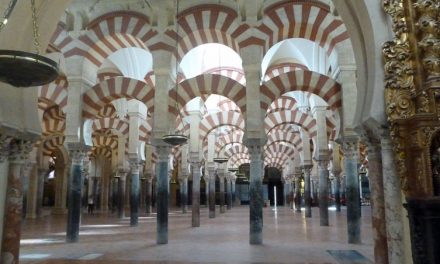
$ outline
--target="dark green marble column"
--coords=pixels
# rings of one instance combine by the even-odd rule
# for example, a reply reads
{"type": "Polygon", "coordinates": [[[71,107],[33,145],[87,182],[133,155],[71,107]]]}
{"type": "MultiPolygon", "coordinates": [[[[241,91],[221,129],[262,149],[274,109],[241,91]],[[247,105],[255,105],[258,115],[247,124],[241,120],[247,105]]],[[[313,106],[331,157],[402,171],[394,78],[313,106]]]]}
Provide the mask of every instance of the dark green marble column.
{"type": "Polygon", "coordinates": [[[191,162],[192,181],[192,227],[199,227],[200,225],[200,180],[201,176],[200,171],[200,162],[191,162]]]}
{"type": "Polygon", "coordinates": [[[263,240],[263,192],[262,188],[263,166],[263,147],[258,138],[257,142],[251,142],[255,140],[249,140],[247,146],[249,150],[250,164],[250,183],[249,187],[250,203],[250,244],[262,244],[263,240]]]}
{"type": "Polygon", "coordinates": [[[156,147],[156,152],[158,155],[158,160],[156,164],[156,175],[157,179],[156,184],[156,197],[157,219],[157,244],[168,244],[168,202],[169,196],[168,163],[168,156],[170,152],[170,147],[167,145],[160,145],[156,147]]]}
{"type": "Polygon", "coordinates": [[[188,203],[188,177],[187,175],[183,175],[179,178],[180,188],[180,198],[182,213],[187,213],[188,203]]]}
{"type": "Polygon", "coordinates": [[[304,193],[305,213],[305,217],[310,218],[312,217],[311,202],[312,204],[311,191],[311,179],[310,175],[311,173],[312,165],[305,165],[303,166],[304,176],[304,193]]]}
{"type": "MultiPolygon", "coordinates": [[[[224,171],[220,171],[219,174],[219,178],[220,190],[219,188],[220,194],[220,213],[225,213],[225,178],[224,171]]],[[[224,169],[219,169],[222,170],[224,169]]]]}
{"type": "Polygon", "coordinates": [[[90,147],[84,145],[80,143],[68,143],[68,148],[71,161],[71,165],[69,179],[68,188],[69,186],[68,195],[68,210],[67,221],[66,242],[72,243],[73,242],[78,242],[79,238],[80,217],[81,213],[81,202],[82,176],[83,161],[86,156],[87,151],[90,147]]]}
{"type": "Polygon", "coordinates": [[[231,191],[232,187],[231,178],[228,174],[228,177],[226,179],[226,198],[227,196],[226,202],[227,206],[227,210],[230,210],[232,207],[232,189],[231,191]]]}
{"type": "Polygon", "coordinates": [[[208,167],[209,183],[209,218],[215,218],[216,204],[215,197],[215,178],[216,180],[215,169],[212,167],[208,167]]]}
{"type": "Polygon", "coordinates": [[[320,222],[320,226],[329,226],[328,202],[328,185],[329,175],[328,164],[328,160],[319,160],[318,162],[319,184],[319,202],[320,222]]]}
{"type": "Polygon", "coordinates": [[[140,176],[139,178],[140,168],[141,164],[137,158],[131,159],[130,160],[130,193],[130,226],[138,226],[139,210],[140,182],[140,176]]]}
{"type": "Polygon", "coordinates": [[[344,139],[343,145],[344,153],[344,169],[346,181],[345,187],[346,189],[347,220],[348,243],[357,244],[361,244],[361,223],[360,200],[359,187],[358,164],[358,150],[358,146],[357,137],[344,139]]]}

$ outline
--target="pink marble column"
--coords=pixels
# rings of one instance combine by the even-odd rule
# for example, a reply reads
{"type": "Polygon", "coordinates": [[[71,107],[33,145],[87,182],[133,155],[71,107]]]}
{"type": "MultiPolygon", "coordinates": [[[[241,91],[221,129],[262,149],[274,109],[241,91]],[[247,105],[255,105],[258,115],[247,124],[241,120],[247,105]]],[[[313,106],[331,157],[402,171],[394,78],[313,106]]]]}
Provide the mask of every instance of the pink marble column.
{"type": "Polygon", "coordinates": [[[2,244],[1,263],[6,264],[18,263],[19,259],[21,228],[21,224],[23,201],[23,183],[21,175],[21,171],[28,154],[32,149],[32,144],[30,141],[14,140],[10,143],[9,164],[7,194],[5,206],[4,223],[4,228],[2,240],[2,244]]]}
{"type": "Polygon", "coordinates": [[[384,187],[383,182],[381,154],[380,151],[380,142],[374,143],[369,142],[368,147],[368,174],[370,182],[372,217],[372,223],[374,235],[373,237],[374,241],[374,257],[375,263],[388,264],[388,251],[386,227],[385,216],[384,187]]]}

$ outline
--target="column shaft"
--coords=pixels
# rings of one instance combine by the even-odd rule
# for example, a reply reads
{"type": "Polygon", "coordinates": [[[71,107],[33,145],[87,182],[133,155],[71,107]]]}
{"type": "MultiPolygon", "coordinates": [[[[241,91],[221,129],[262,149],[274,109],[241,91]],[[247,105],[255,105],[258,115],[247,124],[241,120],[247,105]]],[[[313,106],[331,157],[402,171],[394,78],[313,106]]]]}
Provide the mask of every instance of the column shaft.
{"type": "Polygon", "coordinates": [[[335,184],[334,182],[335,190],[335,204],[336,210],[337,212],[341,212],[341,202],[340,185],[340,172],[335,172],[335,184]]]}
{"type": "Polygon", "coordinates": [[[372,220],[373,233],[376,234],[373,236],[374,242],[374,263],[388,264],[388,251],[386,227],[385,205],[384,202],[384,190],[382,170],[383,170],[381,161],[379,144],[368,144],[368,171],[370,183],[371,198],[372,220]]]}
{"type": "MultiPolygon", "coordinates": [[[[225,213],[225,177],[226,176],[222,175],[220,177],[219,175],[220,192],[220,213],[225,213]]],[[[222,173],[223,175],[223,172],[222,173]]]]}
{"type": "Polygon", "coordinates": [[[47,174],[47,170],[45,169],[38,169],[38,183],[36,207],[36,211],[37,217],[41,217],[42,215],[43,200],[44,190],[44,181],[47,174]]]}
{"type": "Polygon", "coordinates": [[[126,178],[125,172],[121,172],[118,181],[118,217],[119,219],[123,219],[125,216],[125,202],[126,178]]]}
{"type": "Polygon", "coordinates": [[[401,189],[400,180],[397,173],[394,161],[394,152],[390,138],[387,136],[381,140],[382,155],[381,153],[382,160],[383,178],[383,183],[385,210],[385,216],[387,237],[388,253],[388,257],[389,263],[406,263],[405,256],[405,250],[404,241],[402,237],[404,230],[402,219],[403,214],[401,198],[401,189]]]}
{"type": "Polygon", "coordinates": [[[232,207],[232,199],[231,184],[231,180],[229,179],[227,179],[226,184],[227,201],[226,205],[227,203],[227,208],[229,211],[232,207]]]}
{"type": "Polygon", "coordinates": [[[187,205],[188,203],[187,198],[188,182],[188,178],[189,177],[185,176],[180,179],[180,187],[181,205],[182,213],[186,213],[187,211],[187,205]]]}
{"type": "Polygon", "coordinates": [[[160,146],[156,148],[159,158],[159,159],[156,165],[156,197],[157,219],[157,236],[156,238],[157,244],[168,244],[168,198],[169,194],[168,165],[168,155],[170,150],[168,146],[160,146]]]}
{"type": "Polygon", "coordinates": [[[131,180],[130,185],[131,183],[130,198],[130,226],[137,226],[138,224],[139,210],[139,190],[140,192],[139,183],[140,180],[139,175],[139,166],[140,166],[137,160],[130,163],[131,170],[131,180]]]}
{"type": "Polygon", "coordinates": [[[215,173],[213,169],[209,169],[209,218],[215,218],[215,209],[216,205],[215,196],[215,173]]]}
{"type": "Polygon", "coordinates": [[[200,166],[198,162],[193,162],[192,164],[191,162],[192,168],[192,181],[193,179],[192,186],[192,227],[199,227],[200,225],[200,176],[201,178],[200,171],[200,166]]]}
{"type": "Polygon", "coordinates": [[[357,141],[353,140],[351,141],[347,140],[344,144],[344,168],[346,179],[346,193],[347,217],[348,239],[349,243],[357,244],[361,243],[361,217],[360,210],[359,183],[358,170],[357,166],[358,162],[358,148],[357,141]]]}
{"type": "Polygon", "coordinates": [[[146,212],[147,216],[150,216],[152,211],[152,180],[151,178],[147,178],[146,181],[146,212]]]}
{"type": "Polygon", "coordinates": [[[311,202],[312,204],[311,193],[311,179],[310,175],[311,171],[311,166],[304,165],[304,191],[305,211],[305,217],[309,217],[308,218],[312,217],[311,202]]]}
{"type": "Polygon", "coordinates": [[[262,178],[263,172],[262,147],[258,145],[256,146],[248,146],[250,157],[250,184],[249,188],[250,202],[250,244],[262,244],[263,238],[262,230],[263,228],[263,201],[262,178]]]}
{"type": "Polygon", "coordinates": [[[69,152],[72,163],[71,162],[70,177],[69,175],[68,206],[67,226],[66,235],[66,242],[70,243],[74,242],[78,242],[79,238],[79,233],[81,210],[81,197],[82,183],[83,171],[82,173],[83,162],[87,149],[86,147],[78,143],[69,143],[69,152]]]}
{"type": "Polygon", "coordinates": [[[234,205],[239,202],[237,202],[236,190],[236,186],[235,179],[233,179],[231,183],[232,195],[232,206],[236,206],[234,205]]]}
{"type": "Polygon", "coordinates": [[[318,160],[319,180],[319,201],[320,221],[320,225],[323,226],[329,226],[328,204],[328,186],[329,172],[327,167],[328,165],[328,161],[326,160],[320,160],[319,162],[318,160]]]}
{"type": "Polygon", "coordinates": [[[300,187],[301,180],[300,175],[296,175],[295,178],[295,206],[296,212],[301,212],[301,185],[300,187]]]}

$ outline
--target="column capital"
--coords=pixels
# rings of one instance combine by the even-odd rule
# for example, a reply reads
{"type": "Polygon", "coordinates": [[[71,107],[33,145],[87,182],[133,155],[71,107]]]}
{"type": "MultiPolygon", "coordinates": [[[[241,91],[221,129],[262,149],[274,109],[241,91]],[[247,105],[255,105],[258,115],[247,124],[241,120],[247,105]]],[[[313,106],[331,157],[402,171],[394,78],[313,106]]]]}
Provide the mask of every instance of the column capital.
{"type": "Polygon", "coordinates": [[[154,145],[156,150],[156,152],[158,156],[158,162],[161,162],[168,161],[170,152],[171,152],[171,147],[167,144],[163,142],[165,144],[156,144],[154,145]]]}
{"type": "Polygon", "coordinates": [[[344,142],[343,140],[342,148],[344,153],[344,157],[347,158],[351,159],[355,159],[357,160],[359,155],[358,142],[358,137],[344,137],[344,142]]]}
{"type": "Polygon", "coordinates": [[[24,164],[27,159],[30,152],[32,151],[33,147],[33,142],[31,141],[23,140],[19,140],[13,139],[15,140],[12,140],[9,146],[9,161],[13,163],[17,163],[24,164]]]}
{"type": "Polygon", "coordinates": [[[303,165],[302,168],[304,172],[305,173],[309,173],[310,175],[311,169],[312,171],[313,165],[311,164],[305,164],[307,165],[303,165]]]}
{"type": "Polygon", "coordinates": [[[72,164],[81,164],[86,156],[88,151],[92,148],[82,143],[67,143],[67,150],[68,148],[70,159],[71,157],[72,164]]]}
{"type": "Polygon", "coordinates": [[[318,168],[321,169],[328,169],[329,161],[330,160],[318,160],[318,168]]]}

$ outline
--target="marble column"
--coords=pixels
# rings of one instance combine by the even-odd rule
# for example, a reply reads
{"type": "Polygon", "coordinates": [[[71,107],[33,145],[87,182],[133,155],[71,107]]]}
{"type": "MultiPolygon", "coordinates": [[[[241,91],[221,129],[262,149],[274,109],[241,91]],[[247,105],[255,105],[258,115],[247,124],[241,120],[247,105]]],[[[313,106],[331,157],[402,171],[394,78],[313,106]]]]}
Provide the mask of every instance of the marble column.
{"type": "MultiPolygon", "coordinates": [[[[112,180],[112,213],[115,213],[117,210],[118,206],[118,177],[113,177],[112,180]]],[[[114,175],[117,176],[117,175],[118,174],[114,175]]]]}
{"type": "Polygon", "coordinates": [[[334,176],[334,180],[335,196],[335,204],[336,212],[341,212],[341,200],[340,183],[340,171],[335,171],[333,172],[334,176]]]}
{"type": "Polygon", "coordinates": [[[131,158],[129,159],[130,167],[130,202],[130,226],[138,226],[139,210],[139,202],[140,188],[139,186],[140,182],[139,172],[140,174],[140,169],[141,165],[137,157],[135,158],[131,158]]]}
{"type": "Polygon", "coordinates": [[[207,207],[209,207],[209,177],[206,173],[203,177],[205,184],[205,200],[206,198],[205,205],[207,207]]]}
{"type": "Polygon", "coordinates": [[[80,217],[81,213],[81,202],[82,178],[83,174],[82,171],[83,161],[89,148],[81,143],[68,143],[69,154],[71,161],[71,166],[69,178],[69,187],[68,194],[69,192],[68,205],[67,227],[66,234],[66,242],[70,243],[74,242],[78,242],[79,238],[80,217]]]}
{"type": "Polygon", "coordinates": [[[295,187],[294,176],[292,175],[290,175],[288,179],[289,189],[289,199],[290,209],[294,209],[295,201],[295,187]]]}
{"type": "Polygon", "coordinates": [[[31,173],[33,165],[34,167],[35,162],[30,162],[28,159],[24,164],[21,171],[22,175],[23,191],[22,189],[23,194],[22,217],[22,219],[26,219],[28,208],[28,198],[31,173]]]}
{"type": "Polygon", "coordinates": [[[200,177],[201,179],[200,170],[200,162],[193,162],[192,160],[191,164],[192,182],[192,227],[199,227],[200,225],[200,177]]]}
{"type": "Polygon", "coordinates": [[[401,183],[395,167],[393,146],[389,135],[384,135],[381,141],[381,146],[382,168],[385,211],[386,230],[387,234],[388,256],[389,263],[406,263],[405,256],[405,246],[403,236],[404,228],[402,220],[403,216],[401,190],[401,183]]]}
{"type": "Polygon", "coordinates": [[[346,178],[346,194],[347,216],[348,243],[355,244],[361,244],[361,223],[360,204],[359,189],[358,166],[358,142],[356,137],[346,137],[343,142],[344,158],[344,170],[346,178]]]}
{"type": "Polygon", "coordinates": [[[158,155],[158,160],[156,164],[156,197],[157,219],[157,233],[156,240],[157,244],[168,244],[168,207],[169,191],[168,168],[168,158],[170,151],[170,147],[167,145],[157,145],[156,148],[156,152],[158,155]]]}
{"type": "Polygon", "coordinates": [[[300,213],[301,211],[301,174],[299,173],[295,173],[294,180],[295,178],[295,211],[300,213]]]}
{"type": "Polygon", "coordinates": [[[214,167],[208,167],[209,183],[209,218],[215,218],[216,205],[215,192],[216,194],[215,188],[215,184],[216,176],[214,167]]]}
{"type": "Polygon", "coordinates": [[[53,214],[64,214],[66,213],[66,209],[67,191],[67,179],[66,174],[71,170],[70,166],[72,165],[67,162],[65,164],[61,164],[61,162],[56,162],[55,165],[55,203],[54,207],[52,211],[53,214]]]}
{"type": "Polygon", "coordinates": [[[232,206],[234,207],[237,203],[239,206],[238,196],[237,198],[236,191],[236,177],[235,174],[231,182],[232,199],[233,201],[232,206]]]}
{"type": "Polygon", "coordinates": [[[151,215],[152,211],[152,191],[152,177],[151,175],[146,177],[146,215],[149,216],[151,215]]]}
{"type": "Polygon", "coordinates": [[[141,210],[145,208],[146,208],[146,179],[145,177],[141,177],[140,180],[140,200],[139,198],[140,204],[140,208],[141,210]]]}
{"type": "Polygon", "coordinates": [[[329,226],[328,202],[328,181],[329,177],[328,164],[328,160],[323,159],[318,161],[319,183],[319,202],[320,222],[320,226],[329,226]]]}
{"type": "MultiPolygon", "coordinates": [[[[250,244],[262,244],[263,240],[263,192],[262,188],[263,166],[263,145],[259,142],[248,142],[247,146],[249,150],[250,164],[250,183],[249,187],[250,203],[250,244]]],[[[248,141],[254,141],[249,139],[248,139],[248,141]]]]}
{"type": "Polygon", "coordinates": [[[289,207],[290,205],[289,197],[290,191],[290,183],[288,179],[287,178],[283,178],[284,200],[284,205],[285,207],[289,207]]]}
{"type": "MultiPolygon", "coordinates": [[[[220,213],[225,213],[226,209],[225,211],[225,176],[223,171],[219,172],[218,172],[220,188],[219,190],[220,192],[220,213]]],[[[221,168],[220,170],[222,170],[221,168]]]]}
{"type": "Polygon", "coordinates": [[[118,209],[118,218],[122,220],[125,216],[125,211],[126,183],[126,179],[127,171],[122,168],[119,168],[117,174],[118,172],[118,201],[117,205],[118,209]]]}
{"type": "Polygon", "coordinates": [[[187,213],[188,201],[188,175],[181,175],[181,177],[179,177],[180,191],[180,199],[182,212],[183,214],[187,213]]]}
{"type": "Polygon", "coordinates": [[[311,191],[311,179],[310,175],[311,173],[312,165],[305,165],[303,166],[304,176],[304,192],[305,212],[305,217],[310,218],[312,217],[311,202],[312,204],[311,191]]]}
{"type": "Polygon", "coordinates": [[[28,194],[26,218],[31,219],[35,219],[37,216],[37,206],[38,186],[38,170],[36,164],[37,163],[33,163],[29,175],[29,185],[28,194]]]}
{"type": "Polygon", "coordinates": [[[368,144],[368,171],[370,183],[371,200],[372,220],[374,247],[374,263],[388,264],[388,251],[386,227],[385,205],[384,198],[384,184],[382,172],[383,170],[380,149],[380,143],[370,141],[368,144]]]}
{"type": "Polygon", "coordinates": [[[227,199],[226,200],[227,210],[230,210],[232,207],[232,201],[231,184],[231,178],[228,176],[226,179],[226,195],[227,199]]]}
{"type": "Polygon", "coordinates": [[[44,192],[44,182],[47,175],[48,174],[48,170],[39,168],[38,171],[38,181],[37,192],[36,211],[37,217],[41,217],[42,215],[43,200],[44,192]]]}
{"type": "Polygon", "coordinates": [[[5,203],[4,220],[2,243],[1,263],[8,264],[18,263],[19,261],[20,242],[21,232],[21,225],[22,215],[21,217],[23,202],[23,181],[21,171],[23,169],[24,163],[33,147],[31,141],[14,140],[10,143],[9,162],[9,169],[7,181],[7,194],[5,203]]]}

